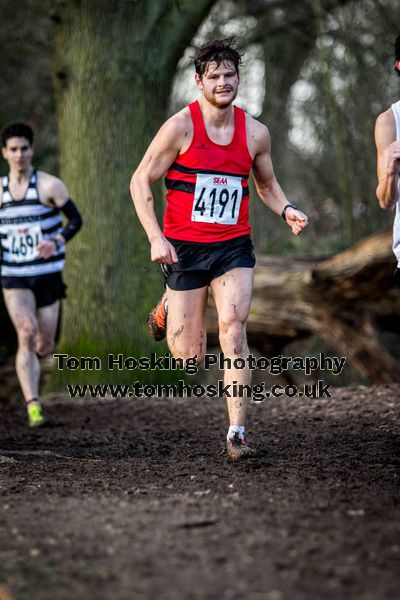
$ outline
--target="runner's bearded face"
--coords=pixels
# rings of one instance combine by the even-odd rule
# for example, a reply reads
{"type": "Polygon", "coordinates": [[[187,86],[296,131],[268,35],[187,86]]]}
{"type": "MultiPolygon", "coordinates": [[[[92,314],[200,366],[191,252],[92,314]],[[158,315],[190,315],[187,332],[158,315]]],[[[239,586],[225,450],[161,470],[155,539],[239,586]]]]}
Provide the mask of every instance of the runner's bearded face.
{"type": "Polygon", "coordinates": [[[34,148],[25,137],[12,137],[7,140],[6,145],[2,150],[3,157],[8,163],[10,169],[20,173],[24,173],[30,169],[34,152],[34,148]]]}
{"type": "Polygon", "coordinates": [[[214,62],[209,64],[207,69],[202,77],[196,74],[196,81],[198,86],[202,91],[205,98],[209,103],[218,108],[226,108],[233,102],[237,94],[239,83],[239,76],[233,63],[229,62],[221,63],[219,66],[214,62]]]}

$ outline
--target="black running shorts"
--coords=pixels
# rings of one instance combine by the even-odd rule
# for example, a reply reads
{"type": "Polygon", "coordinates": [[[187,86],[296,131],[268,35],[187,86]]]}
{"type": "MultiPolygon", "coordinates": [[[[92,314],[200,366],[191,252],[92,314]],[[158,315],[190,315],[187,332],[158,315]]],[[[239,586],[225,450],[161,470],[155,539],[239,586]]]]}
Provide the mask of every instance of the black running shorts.
{"type": "Polygon", "coordinates": [[[36,300],[36,308],[42,308],[50,305],[58,300],[66,297],[66,286],[63,281],[61,272],[48,274],[32,277],[1,277],[1,286],[6,289],[28,289],[32,291],[36,300]]]}
{"type": "Polygon", "coordinates": [[[190,290],[208,286],[212,280],[237,267],[248,268],[253,268],[255,264],[255,258],[253,245],[250,236],[246,235],[221,242],[209,243],[187,242],[166,238],[174,246],[180,262],[171,265],[167,264],[161,265],[166,285],[171,289],[181,291],[190,290]]]}

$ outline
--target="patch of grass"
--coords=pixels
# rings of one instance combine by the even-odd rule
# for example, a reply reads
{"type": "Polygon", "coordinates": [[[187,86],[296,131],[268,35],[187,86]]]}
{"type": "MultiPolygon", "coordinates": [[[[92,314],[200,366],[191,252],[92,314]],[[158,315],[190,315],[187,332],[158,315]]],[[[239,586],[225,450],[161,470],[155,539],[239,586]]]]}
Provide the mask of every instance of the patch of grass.
{"type": "Polygon", "coordinates": [[[45,387],[45,391],[57,391],[65,388],[66,384],[130,384],[135,381],[145,384],[167,383],[175,383],[181,379],[185,379],[185,374],[183,370],[168,367],[172,363],[166,344],[159,344],[150,351],[143,351],[132,346],[128,347],[122,345],[110,346],[83,340],[73,345],[62,344],[54,354],[59,355],[65,355],[65,357],[56,359],[52,374],[45,387]]]}
{"type": "Polygon", "coordinates": [[[24,586],[28,585],[35,589],[41,589],[46,588],[48,589],[56,583],[57,577],[56,571],[50,566],[37,565],[33,563],[24,563],[20,569],[20,575],[24,582],[24,586]]]}

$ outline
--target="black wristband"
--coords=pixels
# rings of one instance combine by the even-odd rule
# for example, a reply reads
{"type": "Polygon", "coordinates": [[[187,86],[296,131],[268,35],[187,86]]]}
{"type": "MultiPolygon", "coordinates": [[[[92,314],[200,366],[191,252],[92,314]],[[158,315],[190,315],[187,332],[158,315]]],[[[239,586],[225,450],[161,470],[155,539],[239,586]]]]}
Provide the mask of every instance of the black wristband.
{"type": "Polygon", "coordinates": [[[288,203],[283,209],[281,213],[281,216],[285,222],[286,220],[286,211],[288,208],[292,208],[296,210],[297,210],[297,207],[294,205],[290,203],[288,203]]]}
{"type": "Polygon", "coordinates": [[[61,211],[65,214],[68,219],[68,222],[61,232],[60,232],[66,242],[67,242],[78,233],[82,225],[82,219],[80,214],[73,200],[69,198],[67,202],[61,207],[61,211]]]}

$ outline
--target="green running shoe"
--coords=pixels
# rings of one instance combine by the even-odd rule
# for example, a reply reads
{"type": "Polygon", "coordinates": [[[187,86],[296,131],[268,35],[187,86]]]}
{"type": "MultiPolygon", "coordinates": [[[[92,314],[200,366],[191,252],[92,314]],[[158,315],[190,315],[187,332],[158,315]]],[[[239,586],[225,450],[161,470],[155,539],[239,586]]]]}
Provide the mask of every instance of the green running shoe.
{"type": "Polygon", "coordinates": [[[27,409],[29,424],[30,427],[38,427],[46,423],[46,419],[43,414],[41,405],[37,402],[31,402],[27,404],[27,409]]]}

